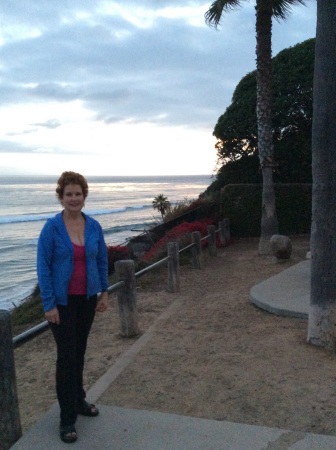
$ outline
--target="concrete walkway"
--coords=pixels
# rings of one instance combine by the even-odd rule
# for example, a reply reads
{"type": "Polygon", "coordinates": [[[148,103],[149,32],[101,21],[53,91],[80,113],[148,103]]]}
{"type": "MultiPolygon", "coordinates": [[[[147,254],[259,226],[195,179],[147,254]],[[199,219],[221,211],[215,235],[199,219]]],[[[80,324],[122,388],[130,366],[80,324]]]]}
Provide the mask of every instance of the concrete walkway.
{"type": "MultiPolygon", "coordinates": [[[[152,337],[160,321],[170,316],[178,307],[178,300],[164,312],[141,338],[136,341],[97,382],[88,393],[89,400],[98,404],[101,414],[95,418],[79,417],[77,422],[78,440],[70,448],[89,450],[202,450],[336,450],[336,436],[327,436],[281,429],[196,418],[156,412],[137,410],[107,406],[98,402],[102,395],[152,337]]],[[[251,302],[272,313],[300,317],[307,317],[309,298],[309,279],[310,261],[306,260],[251,288],[251,302]]],[[[58,406],[54,405],[11,449],[16,450],[55,450],[69,448],[69,444],[61,443],[55,426],[58,422],[59,413],[58,406]]]]}
{"type": "MultiPolygon", "coordinates": [[[[74,449],[89,450],[197,450],[302,450],[336,450],[336,437],[310,434],[279,429],[203,419],[147,411],[133,410],[100,405],[100,416],[93,418],[80,417],[76,425],[80,438],[70,447],[74,449]]],[[[69,448],[69,444],[62,443],[54,429],[58,419],[58,408],[54,407],[11,448],[17,450],[60,450],[69,448]]]]}
{"type": "Polygon", "coordinates": [[[254,286],[250,292],[250,300],[257,306],[271,313],[283,316],[288,316],[306,319],[308,318],[310,291],[310,271],[311,261],[307,259],[254,286]]]}

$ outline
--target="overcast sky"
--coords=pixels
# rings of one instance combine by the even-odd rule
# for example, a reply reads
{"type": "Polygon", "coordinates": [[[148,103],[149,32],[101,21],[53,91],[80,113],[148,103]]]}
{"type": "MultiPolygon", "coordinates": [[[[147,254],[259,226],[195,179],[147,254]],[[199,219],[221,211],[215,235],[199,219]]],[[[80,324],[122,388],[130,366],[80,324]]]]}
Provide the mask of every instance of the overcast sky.
{"type": "MultiPolygon", "coordinates": [[[[218,118],[230,103],[234,88],[243,76],[255,69],[255,1],[242,1],[242,7],[225,15],[218,30],[205,26],[204,15],[212,1],[125,0],[119,1],[81,0],[0,0],[0,174],[58,174],[64,170],[75,170],[87,175],[129,175],[210,174],[215,167],[216,157],[212,132],[218,118]]],[[[307,0],[307,6],[295,7],[286,22],[273,22],[273,56],[285,48],[315,36],[316,20],[316,0],[307,0]]]]}

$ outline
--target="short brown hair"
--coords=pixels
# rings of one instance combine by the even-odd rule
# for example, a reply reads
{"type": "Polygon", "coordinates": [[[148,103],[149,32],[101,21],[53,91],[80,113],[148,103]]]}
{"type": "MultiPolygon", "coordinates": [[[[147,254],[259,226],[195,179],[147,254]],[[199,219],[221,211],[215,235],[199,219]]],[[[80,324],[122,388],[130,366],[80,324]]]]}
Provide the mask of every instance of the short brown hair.
{"type": "Polygon", "coordinates": [[[88,195],[88,185],[87,181],[84,176],[78,173],[71,171],[66,171],[62,173],[57,182],[56,193],[56,195],[59,200],[63,198],[64,192],[65,187],[70,184],[74,184],[79,185],[81,186],[84,197],[85,199],[88,195]]]}

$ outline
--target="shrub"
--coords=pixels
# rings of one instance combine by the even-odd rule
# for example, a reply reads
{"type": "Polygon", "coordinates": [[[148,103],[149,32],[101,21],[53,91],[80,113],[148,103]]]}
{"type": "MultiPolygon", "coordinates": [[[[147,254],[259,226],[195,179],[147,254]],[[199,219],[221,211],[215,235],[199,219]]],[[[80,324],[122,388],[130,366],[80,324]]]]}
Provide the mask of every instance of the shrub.
{"type": "Polygon", "coordinates": [[[172,205],[171,206],[169,210],[167,212],[164,219],[165,222],[169,221],[178,217],[185,213],[185,212],[190,210],[190,206],[193,201],[186,198],[183,200],[179,200],[176,204],[172,205]]]}
{"type": "Polygon", "coordinates": [[[187,205],[186,211],[190,211],[192,210],[208,204],[212,204],[213,202],[213,198],[209,197],[199,197],[198,199],[194,200],[192,200],[188,206],[187,205]]]}
{"type": "Polygon", "coordinates": [[[116,246],[109,245],[107,246],[108,258],[108,273],[109,275],[113,274],[115,270],[114,263],[119,260],[122,260],[129,259],[129,251],[127,246],[118,245],[116,246]]]}
{"type": "MultiPolygon", "coordinates": [[[[262,184],[233,184],[224,186],[221,192],[220,218],[230,218],[230,228],[232,236],[241,237],[260,236],[261,211],[262,193],[262,184]]],[[[276,207],[279,225],[279,233],[287,235],[296,234],[309,234],[311,225],[311,200],[312,184],[301,184],[297,183],[281,184],[275,183],[274,187],[276,199],[276,207]]]]}
{"type": "MultiPolygon", "coordinates": [[[[151,247],[149,251],[143,257],[144,261],[148,262],[158,260],[166,254],[168,241],[169,242],[175,241],[178,242],[180,249],[187,245],[191,244],[191,233],[195,231],[200,231],[202,238],[208,234],[207,226],[213,224],[213,219],[205,219],[197,221],[191,223],[189,222],[184,222],[176,226],[166,233],[164,237],[163,237],[151,247]]],[[[203,241],[203,245],[206,245],[208,243],[203,241]]]]}
{"type": "Polygon", "coordinates": [[[41,299],[39,295],[39,290],[38,286],[36,286],[32,295],[19,305],[12,310],[11,311],[11,317],[12,331],[14,336],[26,329],[27,325],[34,326],[35,324],[43,322],[45,320],[43,308],[41,299]]]}

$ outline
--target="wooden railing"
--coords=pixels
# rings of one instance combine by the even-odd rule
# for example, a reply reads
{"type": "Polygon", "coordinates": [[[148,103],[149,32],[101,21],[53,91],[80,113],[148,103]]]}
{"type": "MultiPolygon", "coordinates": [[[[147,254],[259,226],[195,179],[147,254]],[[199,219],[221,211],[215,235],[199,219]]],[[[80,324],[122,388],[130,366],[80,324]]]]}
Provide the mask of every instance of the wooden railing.
{"type": "MultiPolygon", "coordinates": [[[[124,337],[131,337],[139,335],[136,283],[136,279],[163,266],[168,266],[168,292],[178,292],[180,288],[179,268],[180,264],[179,259],[180,254],[190,250],[192,267],[196,269],[202,269],[204,265],[202,249],[202,241],[208,240],[208,250],[210,256],[217,256],[216,234],[218,234],[219,241],[223,246],[230,241],[230,226],[229,219],[225,219],[218,224],[218,229],[213,225],[208,225],[208,235],[201,238],[200,232],[196,231],[191,234],[191,244],[179,250],[178,242],[169,242],[167,248],[167,256],[159,261],[137,272],[133,260],[121,260],[116,262],[115,266],[118,282],[108,288],[109,293],[117,292],[120,322],[120,334],[124,337]]],[[[25,343],[48,328],[48,322],[45,321],[13,338],[12,333],[10,312],[6,310],[0,310],[0,433],[0,450],[7,450],[22,436],[16,382],[14,355],[14,348],[25,343]]]]}

